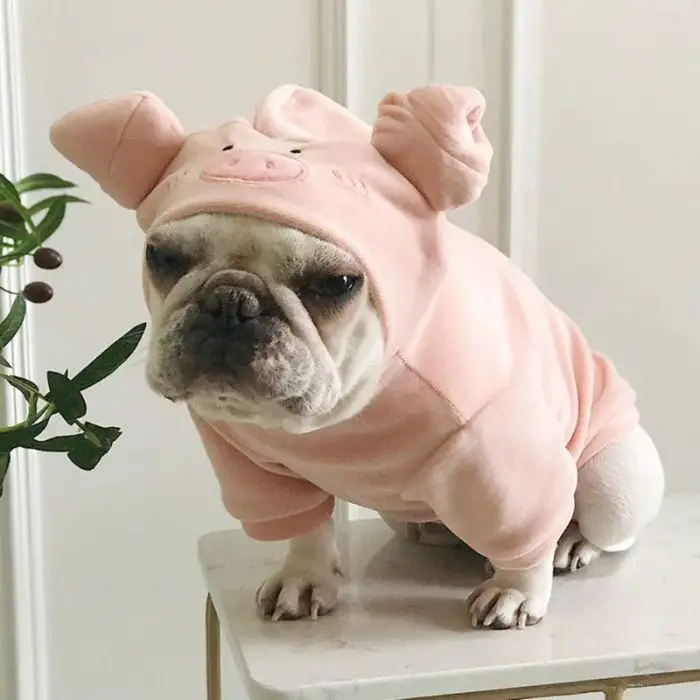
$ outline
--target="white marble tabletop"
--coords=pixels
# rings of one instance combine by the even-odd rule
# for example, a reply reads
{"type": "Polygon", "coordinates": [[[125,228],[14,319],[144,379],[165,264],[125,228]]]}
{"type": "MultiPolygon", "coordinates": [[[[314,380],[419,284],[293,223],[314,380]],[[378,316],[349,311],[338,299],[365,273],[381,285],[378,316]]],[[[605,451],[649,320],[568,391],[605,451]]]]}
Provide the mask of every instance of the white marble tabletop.
{"type": "Polygon", "coordinates": [[[284,551],[284,545],[253,543],[237,530],[208,534],[200,541],[200,560],[222,627],[253,700],[390,700],[700,668],[700,495],[669,497],[661,515],[636,548],[627,554],[606,556],[581,572],[556,579],[548,617],[536,627],[511,631],[476,631],[469,628],[463,601],[483,574],[483,562],[467,550],[416,545],[398,540],[382,521],[354,521],[341,541],[347,578],[338,610],[318,621],[272,623],[256,617],[253,594],[263,578],[273,572],[284,551]]]}

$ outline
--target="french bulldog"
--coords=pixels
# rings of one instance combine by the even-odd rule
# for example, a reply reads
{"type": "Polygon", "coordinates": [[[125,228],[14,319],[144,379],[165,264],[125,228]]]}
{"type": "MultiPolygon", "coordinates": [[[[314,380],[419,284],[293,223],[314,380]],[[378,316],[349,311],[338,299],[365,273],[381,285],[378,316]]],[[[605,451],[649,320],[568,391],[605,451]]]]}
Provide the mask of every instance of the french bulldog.
{"type": "Polygon", "coordinates": [[[591,349],[580,330],[512,262],[486,242],[448,222],[446,212],[477,199],[487,181],[493,151],[481,124],[485,98],[474,88],[431,86],[388,96],[380,103],[376,123],[370,127],[315,90],[283,85],[262,100],[251,123],[243,118],[188,136],[173,113],[149,92],[113,97],[74,110],[53,125],[50,138],[57,149],[96,180],[121,205],[134,210],[146,235],[143,253],[143,290],[152,321],[146,380],[158,395],[186,405],[220,482],[224,505],[253,539],[290,541],[289,551],[277,572],[256,593],[260,611],[274,620],[324,615],[337,605],[341,565],[331,522],[336,498],[377,510],[395,531],[418,533],[432,526],[481,553],[489,563],[489,577],[467,597],[467,618],[475,628],[519,628],[539,622],[548,610],[554,571],[577,571],[602,553],[628,550],[659,511],[664,492],[664,471],[653,441],[640,425],[634,392],[607,358],[591,349]]]}

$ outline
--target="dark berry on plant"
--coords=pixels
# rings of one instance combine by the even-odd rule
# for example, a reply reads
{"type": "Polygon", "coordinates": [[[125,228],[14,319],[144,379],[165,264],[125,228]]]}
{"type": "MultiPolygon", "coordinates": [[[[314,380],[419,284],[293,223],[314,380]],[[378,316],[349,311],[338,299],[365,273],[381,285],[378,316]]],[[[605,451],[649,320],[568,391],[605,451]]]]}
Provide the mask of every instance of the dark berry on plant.
{"type": "Polygon", "coordinates": [[[40,269],[53,270],[61,266],[63,260],[61,255],[54,249],[46,247],[41,247],[34,252],[33,257],[34,262],[40,269]]]}
{"type": "Polygon", "coordinates": [[[22,293],[26,300],[31,303],[40,304],[50,301],[54,293],[52,287],[45,283],[46,282],[36,281],[27,284],[24,288],[22,293]]]}

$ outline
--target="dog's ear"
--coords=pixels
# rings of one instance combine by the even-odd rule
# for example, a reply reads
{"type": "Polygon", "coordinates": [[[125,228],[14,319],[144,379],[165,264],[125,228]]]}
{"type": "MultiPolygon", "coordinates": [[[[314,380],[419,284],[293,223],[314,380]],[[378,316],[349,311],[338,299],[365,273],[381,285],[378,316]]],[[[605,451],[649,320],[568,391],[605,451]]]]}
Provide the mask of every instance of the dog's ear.
{"type": "Polygon", "coordinates": [[[179,120],[157,97],[148,93],[132,93],[125,95],[112,97],[75,109],[53,124],[50,133],[51,144],[65,157],[92,177],[110,197],[126,208],[136,209],[158,182],[168,165],[179,151],[184,141],[184,132],[179,120]]]}
{"type": "Polygon", "coordinates": [[[404,94],[390,93],[379,104],[378,117],[373,130],[372,143],[384,158],[405,176],[423,195],[435,210],[442,211],[456,208],[477,199],[487,182],[493,149],[482,128],[481,121],[485,106],[485,99],[477,89],[448,86],[428,86],[404,94]]]}
{"type": "Polygon", "coordinates": [[[354,140],[368,142],[371,135],[371,127],[353,115],[344,107],[317,91],[292,85],[285,85],[274,90],[261,101],[255,113],[254,126],[257,130],[273,138],[307,141],[354,140]]]}

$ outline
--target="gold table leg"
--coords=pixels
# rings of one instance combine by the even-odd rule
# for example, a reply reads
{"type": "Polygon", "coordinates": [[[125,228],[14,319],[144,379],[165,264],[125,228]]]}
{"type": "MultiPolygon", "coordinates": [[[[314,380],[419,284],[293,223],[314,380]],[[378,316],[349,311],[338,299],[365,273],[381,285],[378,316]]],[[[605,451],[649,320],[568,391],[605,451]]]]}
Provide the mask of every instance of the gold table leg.
{"type": "Polygon", "coordinates": [[[206,605],[205,623],[206,631],[206,668],[207,690],[207,700],[221,700],[221,666],[220,643],[220,625],[218,615],[211,598],[211,596],[207,596],[206,605]]]}
{"type": "Polygon", "coordinates": [[[688,683],[700,683],[700,669],[695,670],[667,672],[644,675],[583,681],[576,681],[553,684],[497,690],[469,692],[446,696],[427,696],[419,700],[531,700],[554,696],[567,696],[594,693],[603,694],[606,700],[623,700],[627,690],[634,688],[657,687],[688,683]]]}
{"type": "Polygon", "coordinates": [[[617,686],[605,691],[605,700],[622,700],[626,689],[624,686],[617,686]]]}

